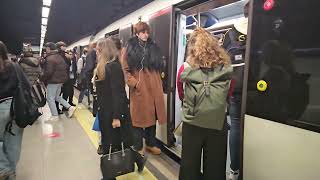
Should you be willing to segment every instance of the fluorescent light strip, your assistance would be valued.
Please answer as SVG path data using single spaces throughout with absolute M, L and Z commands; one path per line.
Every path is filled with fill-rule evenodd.
M 47 26 L 43 25 L 41 25 L 41 30 L 47 30 Z
M 50 8 L 48 7 L 42 7 L 42 17 L 44 18 L 48 18 L 50 10 Z
M 40 46 L 40 54 L 41 56 L 42 49 L 43 47 L 46 34 L 47 31 L 48 19 L 50 12 L 50 8 L 52 1 L 53 0 L 43 0 L 42 15 L 41 25 L 41 29 Z
M 43 0 L 43 5 L 46 6 L 51 6 L 51 0 Z
M 42 25 L 47 25 L 48 22 L 48 18 L 42 18 Z

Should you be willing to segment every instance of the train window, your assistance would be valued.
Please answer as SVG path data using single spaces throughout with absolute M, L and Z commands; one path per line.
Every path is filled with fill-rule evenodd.
M 247 91 L 246 114 L 277 122 L 295 126 L 320 132 L 320 71 L 318 70 L 320 66 L 320 38 L 317 27 L 320 27 L 320 13 L 318 9 L 320 3 L 316 0 L 302 1 L 280 0 L 275 0 L 273 6 L 267 9 L 265 7 L 264 1 L 255 1 L 253 8 L 251 40 Z

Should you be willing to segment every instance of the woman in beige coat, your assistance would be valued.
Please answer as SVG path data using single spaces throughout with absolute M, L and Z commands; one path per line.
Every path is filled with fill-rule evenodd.
M 130 88 L 130 109 L 134 131 L 134 148 L 142 154 L 144 153 L 143 148 L 143 136 L 146 141 L 146 150 L 158 156 L 162 151 L 156 146 L 156 141 L 155 137 L 156 133 L 156 121 L 158 120 L 160 124 L 166 123 L 166 113 L 163 95 L 163 91 L 162 82 L 160 76 L 160 72 L 163 66 L 160 49 L 149 37 L 150 27 L 144 22 L 138 22 L 133 29 L 136 36 L 130 39 L 127 46 L 123 51 L 122 56 L 122 61 L 127 84 Z

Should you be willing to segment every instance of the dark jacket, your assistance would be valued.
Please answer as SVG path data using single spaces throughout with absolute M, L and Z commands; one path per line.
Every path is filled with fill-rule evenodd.
M 87 77 L 90 81 L 93 76 L 93 72 L 96 65 L 96 57 L 97 59 L 96 54 L 96 50 L 91 50 L 93 51 L 89 52 L 86 58 L 86 62 L 84 67 L 82 71 L 81 72 L 81 79 L 86 79 Z
M 70 69 L 71 64 L 72 65 L 71 61 L 67 58 L 65 54 L 67 52 L 60 50 L 62 49 L 58 49 L 58 53 L 62 56 L 64 60 L 67 65 L 66 71 L 68 75 L 68 79 L 69 79 Z
M 5 64 L 6 68 L 5 68 L 4 72 L 0 72 L 0 99 L 1 99 L 14 96 L 14 90 L 17 88 L 18 82 L 17 76 L 13 66 L 12 63 L 7 60 Z
M 22 69 L 28 78 L 29 81 L 32 86 L 39 78 L 41 73 L 40 62 L 39 60 L 33 57 L 25 57 L 27 58 L 22 58 L 19 63 L 22 68 Z
M 128 61 L 128 65 L 131 71 L 136 71 L 141 69 L 143 63 L 143 67 L 151 71 L 155 71 L 159 72 L 163 69 L 164 63 L 162 60 L 161 51 L 159 47 L 149 38 L 147 42 L 142 42 L 137 38 L 139 37 L 133 37 L 128 41 L 127 50 Z
M 45 61 L 46 61 L 44 67 L 44 74 L 42 78 L 43 81 L 48 84 L 60 84 L 66 82 L 69 76 L 68 72 L 66 71 L 68 68 L 68 66 L 62 56 L 56 52 L 53 52 L 48 54 Z
M 242 93 L 243 81 L 245 60 L 246 42 L 246 35 L 243 34 L 238 31 L 234 27 L 228 31 L 224 36 L 225 37 L 223 43 L 222 47 L 227 51 L 230 56 L 233 68 L 232 83 L 233 90 L 232 91 L 232 95 L 240 96 L 241 98 Z
M 105 68 L 105 79 L 101 81 L 96 81 L 97 94 L 98 106 L 98 113 L 102 138 L 102 144 L 104 148 L 108 149 L 111 142 L 115 146 L 119 146 L 123 140 L 125 144 L 127 146 L 132 145 L 131 121 L 128 104 L 128 100 L 126 94 L 124 77 L 120 62 L 117 60 L 107 64 Z M 123 139 L 121 140 L 120 132 L 120 128 L 112 129 L 112 123 L 113 119 L 120 119 L 121 123 L 121 128 Z

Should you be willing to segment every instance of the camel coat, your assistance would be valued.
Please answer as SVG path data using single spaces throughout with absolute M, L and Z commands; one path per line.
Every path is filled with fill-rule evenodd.
M 128 84 L 130 91 L 130 111 L 132 119 L 132 123 L 134 127 L 146 128 L 152 126 L 156 124 L 156 120 L 158 120 L 160 124 L 164 124 L 167 120 L 164 100 L 164 96 L 161 78 L 159 72 L 153 71 L 149 71 L 147 68 L 140 72 L 140 80 L 138 84 L 139 76 L 139 71 L 130 72 L 128 64 L 128 60 L 127 51 L 125 47 L 122 53 L 122 64 L 125 76 L 126 82 Z

